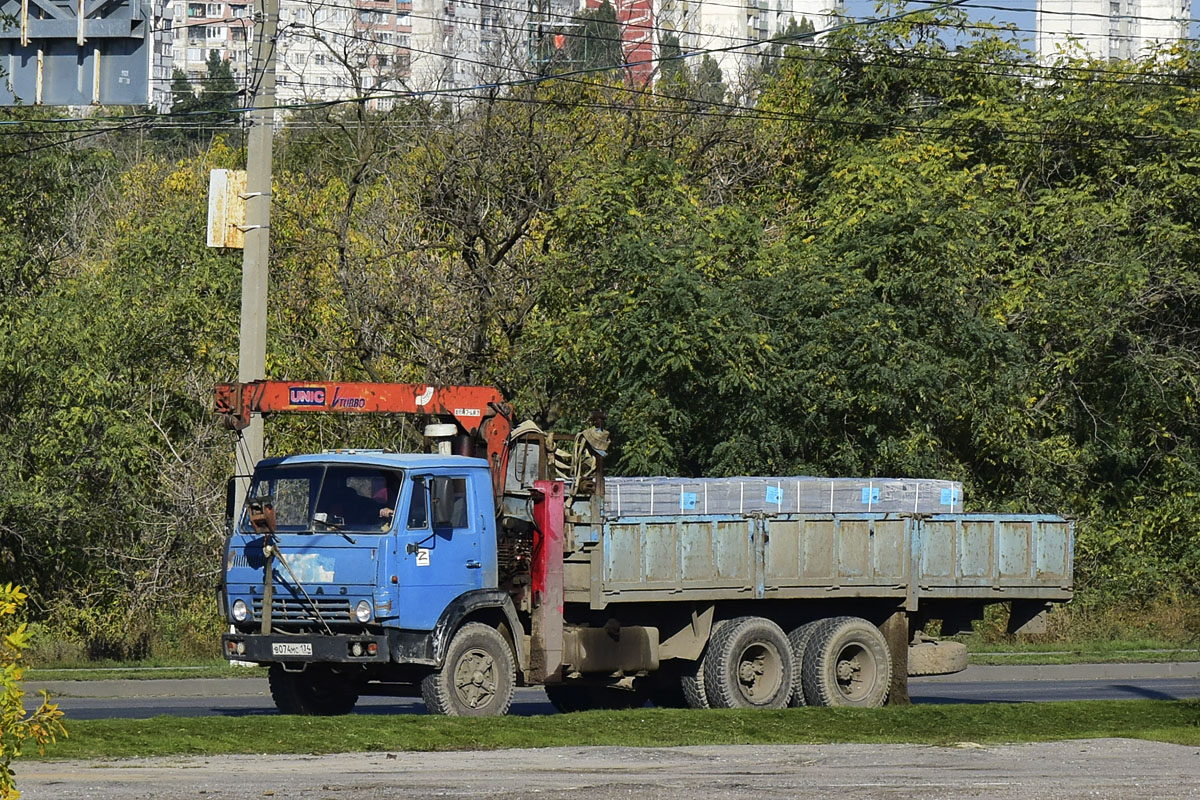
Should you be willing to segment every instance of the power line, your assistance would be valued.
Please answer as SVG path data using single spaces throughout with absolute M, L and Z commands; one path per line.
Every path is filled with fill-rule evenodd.
M 549 80 L 570 81 L 579 82 L 574 76 L 581 76 L 603 71 L 609 71 L 612 67 L 598 67 L 524 78 L 513 81 L 501 81 L 469 87 L 458 87 L 441 90 L 394 92 L 379 92 L 364 96 L 277 107 L 292 110 L 328 107 L 346 103 L 386 99 L 418 99 L 423 97 L 442 96 L 450 94 L 465 95 L 470 92 L 485 91 L 493 91 L 499 88 L 508 88 L 533 85 Z M 799 117 L 792 115 L 790 119 L 817 124 L 842 125 L 855 125 L 865 127 L 878 128 L 879 124 L 824 117 Z M 763 110 L 742 106 L 704 101 L 707 108 L 718 108 L 724 106 L 727 110 L 743 115 L 754 115 L 748 118 L 764 119 Z M 900 124 L 896 123 L 886 127 L 897 130 L 945 134 L 954 132 L 945 126 L 926 127 Z M 614 104 L 598 106 L 592 103 L 592 107 L 602 107 L 630 111 L 636 110 L 651 113 L 680 113 L 676 110 L 647 107 L 618 106 Z M 1046 136 L 1045 132 L 1042 128 L 1006 129 L 1005 134 L 1031 135 Z M 232 109 L 208 112 L 198 112 L 182 117 L 222 115 L 244 113 L 245 109 Z M 816 60 L 826 60 L 821 56 L 800 56 L 794 53 L 792 57 L 804 57 Z M 860 21 L 836 27 L 848 28 L 864 23 Z M 875 19 L 870 22 L 879 22 L 898 17 L 894 14 L 893 17 Z M 700 52 L 713 52 L 720 50 L 736 49 L 741 46 L 713 50 L 705 50 Z M 612 87 L 619 91 L 631 91 L 630 87 Z M 1012 77 L 1025 77 L 1024 74 L 1003 73 Z M 712 111 L 706 112 L 706 116 L 717 116 L 722 115 Z M 673 60 L 669 58 L 648 59 L 648 61 L 660 61 Z M 130 118 L 146 120 L 155 118 L 144 116 Z M 78 119 L 61 120 L 78 124 Z M 563 105 L 562 101 L 554 101 L 556 105 Z M 937 56 L 941 59 L 950 60 L 945 56 Z M 689 113 L 696 114 L 696 110 L 692 108 Z M 693 56 L 699 53 L 692 53 L 688 56 Z M 584 103 L 578 107 L 587 107 Z M 727 113 L 722 116 L 734 116 Z M 771 119 L 780 119 L 778 115 Z M 697 103 L 691 100 L 686 102 Z M 1011 67 L 1015 65 L 1004 64 Z M 121 119 L 116 117 L 109 119 Z
M 944 72 L 957 72 L 953 65 L 970 64 L 987 67 L 998 67 L 999 71 L 981 71 L 979 74 L 1023 80 L 1040 74 L 1062 80 L 1121 85 L 1148 85 L 1190 88 L 1195 84 L 1191 81 L 1179 82 L 1176 73 L 1161 73 L 1079 65 L 1066 67 L 1039 64 L 1033 61 L 1001 60 L 972 58 L 964 53 L 924 53 L 911 51 L 892 52 L 900 59 L 889 62 L 889 67 L 928 69 Z M 829 63 L 828 54 L 846 54 L 851 56 L 872 57 L 879 56 L 880 52 L 864 48 L 853 48 L 826 43 L 815 48 L 812 55 L 801 52 L 785 52 L 762 55 L 781 59 Z M 460 54 L 452 56 L 457 62 L 479 65 L 505 71 L 533 75 L 538 73 L 509 65 L 469 58 Z M 340 33 L 347 40 L 370 42 L 397 49 L 433 56 L 444 55 L 436 52 L 418 49 L 409 44 L 377 42 L 369 37 Z M 296 27 L 312 29 L 315 34 L 338 34 L 336 30 L 292 23 Z M 950 66 L 919 67 L 908 62 L 913 60 L 933 62 Z M 623 41 L 612 37 L 596 37 L 603 41 Z M 1110 79 L 1112 75 L 1133 78 L 1129 80 Z M 513 26 L 499 26 L 509 30 L 524 30 Z M 659 62 L 670 59 L 664 56 Z
M 302 25 L 298 23 L 291 23 L 288 27 L 306 27 L 335 36 L 340 36 L 350 40 L 367 42 L 380 46 L 387 46 L 432 55 L 443 55 L 462 62 L 484 64 L 457 54 L 445 54 L 419 50 L 403 43 L 382 41 L 369 33 L 354 33 L 311 25 Z M 712 34 L 720 38 L 732 39 L 738 43 L 727 48 L 703 48 L 697 51 L 690 52 L 680 57 L 689 57 L 702 53 L 721 52 L 742 47 L 749 47 L 778 44 L 785 39 L 761 40 Z M 452 24 L 458 22 L 459 18 L 448 16 L 435 16 L 414 14 L 410 11 L 404 11 L 388 9 L 369 9 L 372 13 L 382 15 L 402 16 Z M 1024 64 L 1020 65 L 1008 62 L 996 62 L 995 66 L 1013 68 L 1019 66 L 1024 69 L 1054 70 L 1059 68 L 1051 65 Z M 489 8 L 504 11 L 513 10 L 509 6 L 477 0 L 473 0 L 470 4 L 482 8 Z M 529 28 L 515 25 L 505 25 L 492 21 L 490 28 L 527 33 L 531 32 Z M 306 5 L 321 8 L 343 9 L 346 7 L 317 0 L 312 0 Z M 1131 74 L 1144 79 L 1155 77 L 1143 71 L 1109 70 L 1113 74 Z M 678 31 L 660 26 L 637 26 L 652 31 L 678 33 Z M 599 36 L 591 36 L 594 40 L 626 43 L 622 38 Z M 999 32 L 1013 30 L 1010 28 L 998 28 L 990 26 L 969 26 L 973 28 Z M 951 21 L 937 20 L 937 24 L 959 28 L 964 26 Z M 1095 74 L 1103 72 L 1103 68 L 1076 68 L 1076 70 L 1086 70 Z M 1000 10 L 1018 10 L 1003 6 L 984 6 Z M 826 31 L 831 31 L 841 27 L 847 27 L 860 21 L 840 26 L 834 26 Z M 486 66 L 502 67 L 487 62 Z M 512 71 L 515 67 L 509 66 L 503 68 Z M 1150 39 L 1155 37 L 1132 37 Z M 926 3 L 930 0 L 919 0 Z M 948 5 L 943 2 L 940 6 Z M 970 0 L 964 0 L 964 4 Z M 1001 73 L 993 73 L 1002 76 Z
M 332 35 L 340 35 L 348 39 L 385 45 L 397 48 L 412 48 L 405 44 L 379 41 L 368 35 L 352 34 L 313 25 L 304 27 Z M 1079 71 L 1097 75 L 1102 74 L 1129 75 L 1145 79 L 1155 77 L 1156 73 L 1136 70 L 1125 70 L 1097 67 L 1071 67 L 1071 71 Z M 1061 66 L 1038 64 L 1032 61 L 1025 63 L 997 61 L 991 62 L 975 59 L 976 63 L 1000 67 L 1018 68 L 1051 72 L 1062 69 Z M 732 39 L 738 42 L 738 46 L 775 45 L 786 44 L 786 38 L 766 40 L 751 39 L 740 37 L 721 37 Z M 403 15 L 407 14 L 415 18 L 441 22 L 454 22 L 454 17 L 419 15 L 381 10 L 377 13 Z M 914 57 L 950 61 L 961 63 L 973 61 L 961 55 L 930 56 L 919 54 Z M 529 29 L 519 26 L 493 23 L 491 27 L 524 33 Z M 485 2 L 481 0 L 472 0 L 472 5 L 503 10 L 507 10 L 506 6 Z M 825 52 L 839 51 L 854 53 L 852 48 L 840 48 L 824 43 L 819 48 Z M 592 36 L 596 41 L 625 42 L 622 37 L 600 36 Z M 654 31 L 677 32 L 672 29 L 656 26 L 638 26 Z M 984 30 L 999 31 L 1008 29 L 986 26 L 974 26 Z M 956 22 L 938 20 L 937 24 L 960 27 Z M 485 63 L 455 55 L 455 59 L 471 63 Z M 332 5 L 318 0 L 310 0 L 310 5 L 325 6 Z M 721 48 L 715 49 L 700 49 L 702 53 L 719 52 Z M 1023 73 L 1011 73 L 1012 77 L 1029 77 Z M 800 39 L 818 35 L 813 33 L 799 35 Z M 804 59 L 803 55 L 794 55 L 793 58 Z M 868 54 L 867 50 L 858 50 L 862 54 Z M 820 56 L 814 56 L 811 60 L 820 60 Z M 1126 82 L 1129 83 L 1142 83 L 1146 81 Z M 990 73 L 1002 76 L 1006 73 Z M 839 26 L 834 26 L 831 31 Z
M 1031 13 L 1055 16 L 1079 16 L 1103 19 L 1117 19 L 1141 21 L 1190 23 L 1200 22 L 1200 18 L 1188 17 L 1173 17 L 1169 18 L 1121 13 L 1120 12 L 1107 14 L 1095 12 L 1069 11 L 1061 11 L 1049 9 L 1040 9 L 1033 11 L 1029 9 L 1009 6 L 969 2 L 968 8 L 999 11 L 1014 13 Z M 939 5 L 938 0 L 907 0 L 908 2 L 932 5 Z

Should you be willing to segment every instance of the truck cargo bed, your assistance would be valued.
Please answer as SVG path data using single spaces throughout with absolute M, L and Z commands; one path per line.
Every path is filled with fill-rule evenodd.
M 580 527 L 565 569 L 565 600 L 602 608 L 612 603 L 694 600 L 898 598 L 912 611 L 922 599 L 1065 600 L 1072 596 L 1073 522 L 1051 515 L 950 514 L 929 516 L 894 514 L 787 514 L 777 516 L 697 515 L 629 517 L 605 520 L 601 526 Z

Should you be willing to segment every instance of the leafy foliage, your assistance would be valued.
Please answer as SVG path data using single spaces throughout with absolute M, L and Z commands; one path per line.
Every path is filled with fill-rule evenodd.
M 415 101 L 377 112 L 362 105 L 306 111 L 284 134 L 277 149 L 268 373 L 273 377 L 495 383 L 525 415 L 570 429 L 605 411 L 614 436 L 615 473 L 909 475 L 965 480 L 969 506 L 1078 515 L 1079 584 L 1126 599 L 1200 586 L 1200 418 L 1200 272 L 1200 116 L 1192 46 L 1141 63 L 1036 65 L 1029 54 L 985 32 L 954 50 L 942 32 L 963 19 L 944 9 L 840 30 L 813 44 L 803 22 L 767 52 L 754 109 L 736 114 L 711 66 L 667 61 L 654 88 L 634 89 L 609 72 L 487 92 L 469 109 Z M 129 165 L 101 147 L 43 148 L 33 133 L 0 141 L 0 373 L 9 395 L 1 413 L 0 576 L 27 582 L 37 614 L 67 620 L 101 651 L 133 647 L 159 626 L 139 611 L 201 597 L 217 568 L 219 488 L 236 443 L 208 415 L 210 385 L 235 374 L 237 256 L 203 248 L 205 172 L 240 160 L 222 139 L 181 160 L 152 155 Z M 270 423 L 272 452 L 338 446 L 409 446 L 417 435 L 411 423 L 312 417 Z M 598 67 L 619 63 L 597 51 L 616 15 L 602 4 L 573 35 Z
M 32 742 L 41 755 L 46 745 L 68 735 L 62 721 L 63 714 L 42 692 L 42 701 L 34 711 L 26 713 L 23 703 L 25 693 L 22 687 L 24 668 L 22 652 L 29 644 L 29 633 L 25 624 L 15 624 L 16 614 L 27 598 L 26 594 L 17 586 L 6 584 L 0 587 L 0 693 L 0 800 L 18 800 L 20 793 L 16 788 L 14 776 L 10 766 L 13 759 L 20 756 L 25 742 Z

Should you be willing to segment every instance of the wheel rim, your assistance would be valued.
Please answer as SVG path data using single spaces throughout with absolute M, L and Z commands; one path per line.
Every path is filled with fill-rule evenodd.
M 838 653 L 834 666 L 835 682 L 839 692 L 846 700 L 853 702 L 861 701 L 870 694 L 876 682 L 878 673 L 878 665 L 869 650 L 856 642 L 843 647 Z
M 468 708 L 477 709 L 487 705 L 496 695 L 497 683 L 495 659 L 485 650 L 477 647 L 466 652 L 458 662 L 454 675 L 455 688 L 461 702 Z
M 770 703 L 782 685 L 783 680 L 782 659 L 777 649 L 768 643 L 754 643 L 743 650 L 737 662 L 737 687 L 744 700 L 753 705 L 762 705 Z

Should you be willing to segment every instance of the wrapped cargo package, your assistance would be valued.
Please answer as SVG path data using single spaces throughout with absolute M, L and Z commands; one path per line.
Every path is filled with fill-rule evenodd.
M 962 483 L 953 481 L 906 478 L 824 478 L 797 476 L 791 477 L 674 478 L 670 477 L 631 478 L 609 477 L 605 479 L 605 515 L 610 518 L 620 517 L 699 514 L 796 513 L 955 513 L 963 511 Z

